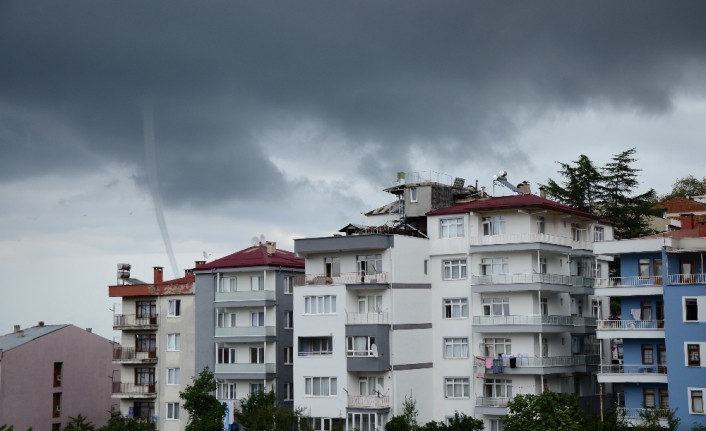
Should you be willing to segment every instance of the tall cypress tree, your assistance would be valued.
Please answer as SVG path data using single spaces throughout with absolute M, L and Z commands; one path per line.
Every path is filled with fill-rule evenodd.
M 549 197 L 561 203 L 586 211 L 596 211 L 595 206 L 601 195 L 603 176 L 600 171 L 586 155 L 580 155 L 578 159 L 574 161 L 570 164 L 558 162 L 561 168 L 558 172 L 564 179 L 560 185 L 550 178 L 544 186 Z

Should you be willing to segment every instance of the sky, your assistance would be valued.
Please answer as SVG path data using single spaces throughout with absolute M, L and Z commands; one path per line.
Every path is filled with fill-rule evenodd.
M 362 222 L 361 213 L 391 201 L 383 189 L 391 185 L 398 172 L 440 172 L 491 188 L 493 174 L 505 169 L 511 182 L 531 181 L 532 187 L 557 176 L 557 161 L 568 162 L 585 153 L 600 166 L 625 149 L 636 148 L 642 191 L 669 192 L 675 180 L 690 174 L 703 178 L 706 107 L 706 3 L 683 1 L 386 1 L 331 2 L 327 1 L 7 1 L 0 2 L 0 270 L 0 334 L 12 331 L 12 325 L 74 323 L 112 339 L 111 313 L 120 313 L 119 299 L 106 296 L 120 261 L 133 264 L 132 276 L 151 282 L 153 266 L 165 266 L 165 276 L 173 275 L 154 211 L 145 141 L 145 112 L 151 112 L 158 196 L 181 274 L 206 252 L 211 260 L 250 246 L 252 237 L 261 235 L 292 251 L 294 238 L 329 235 L 350 222 Z

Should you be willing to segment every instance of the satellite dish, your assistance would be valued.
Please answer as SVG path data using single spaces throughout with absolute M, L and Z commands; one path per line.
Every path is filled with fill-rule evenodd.
M 266 242 L 266 238 L 265 238 L 264 234 L 261 234 L 259 238 L 259 240 L 261 243 L 265 243 Z
M 210 256 L 210 254 L 209 254 L 205 251 L 203 251 L 203 255 L 204 259 L 206 259 L 207 260 Z
M 254 246 L 256 246 L 260 244 L 260 241 L 258 237 L 252 237 L 251 240 L 251 244 Z

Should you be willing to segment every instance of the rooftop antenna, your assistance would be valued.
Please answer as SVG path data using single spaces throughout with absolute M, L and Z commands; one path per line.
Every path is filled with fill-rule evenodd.
M 266 241 L 266 236 L 265 238 L 264 234 L 260 234 L 259 239 L 260 243 L 265 243 Z
M 258 237 L 256 236 L 255 236 L 251 238 L 251 242 L 252 246 L 256 246 L 260 244 L 260 241 Z
M 205 251 L 203 251 L 203 256 L 205 260 L 209 260 L 207 259 L 209 258 L 211 254 L 209 254 Z
M 507 181 L 507 171 L 501 170 L 498 174 L 493 176 L 493 184 L 495 185 L 496 183 L 505 187 L 511 190 L 520 195 L 524 194 L 522 191 Z

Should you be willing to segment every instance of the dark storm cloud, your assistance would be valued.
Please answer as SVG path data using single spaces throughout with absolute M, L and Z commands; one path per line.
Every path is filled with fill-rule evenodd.
M 285 192 L 290 186 L 259 145 L 264 130 L 293 130 L 301 121 L 312 121 L 345 138 L 351 152 L 362 152 L 361 172 L 414 167 L 405 151 L 413 146 L 426 146 L 435 157 L 446 161 L 503 154 L 521 164 L 524 150 L 510 144 L 518 129 L 518 115 L 538 117 L 554 110 L 578 110 L 601 104 L 649 113 L 668 112 L 675 92 L 683 90 L 687 66 L 703 73 L 706 5 L 702 2 L 279 2 L 30 2 L 1 2 L 0 8 L 0 181 L 54 171 L 73 172 L 94 168 L 110 161 L 144 166 L 141 113 L 145 101 L 154 101 L 159 181 L 167 205 L 201 205 L 229 199 L 253 199 L 265 192 Z M 487 150 L 495 143 L 506 144 L 504 150 Z

